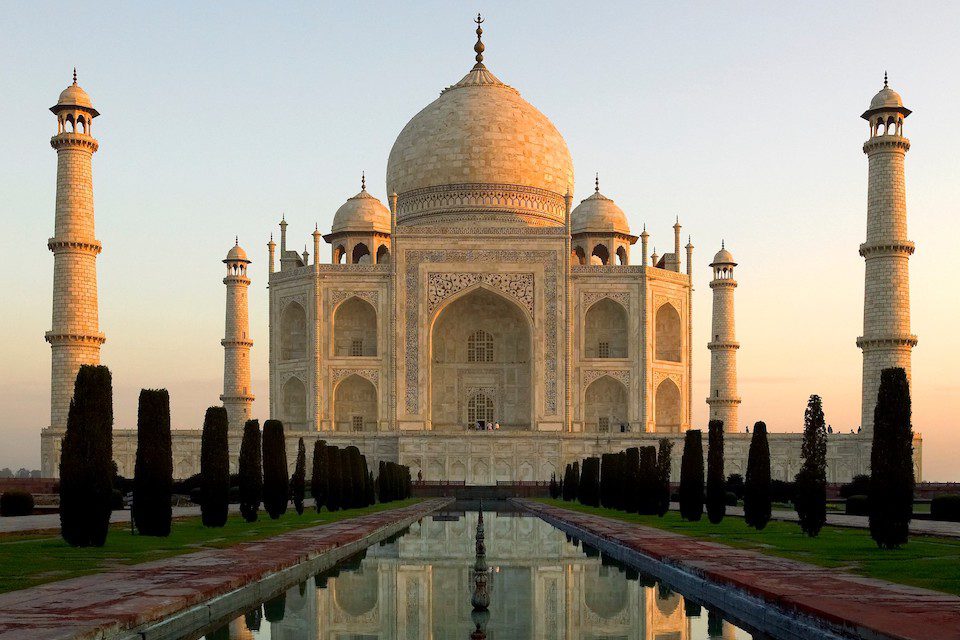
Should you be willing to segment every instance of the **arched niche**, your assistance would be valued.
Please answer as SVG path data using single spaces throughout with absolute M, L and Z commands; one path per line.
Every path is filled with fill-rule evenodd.
M 655 356 L 657 360 L 676 362 L 681 362 L 682 344 L 682 332 L 680 316 L 676 308 L 671 303 L 665 303 L 657 310 L 655 320 Z
M 616 249 L 617 263 L 619 265 L 623 265 L 625 266 L 629 264 L 629 259 L 626 247 L 622 245 Z
M 333 581 L 332 587 L 334 600 L 339 609 L 350 617 L 358 618 L 371 611 L 377 606 L 379 589 L 378 572 L 374 567 L 362 566 L 359 570 L 340 573 Z
M 376 259 L 377 264 L 388 264 L 390 261 L 390 251 L 386 244 L 381 244 L 377 250 Z
M 371 255 L 370 250 L 365 243 L 358 243 L 353 247 L 351 261 L 352 264 L 369 264 L 371 261 Z
M 289 360 L 305 359 L 307 355 L 307 325 L 305 309 L 298 302 L 291 302 L 283 309 L 281 317 L 280 346 L 280 360 Z
M 586 264 L 586 258 L 584 250 L 581 246 L 577 245 L 573 250 L 571 256 L 571 264 L 576 265 L 582 265 Z
M 594 614 L 603 619 L 611 619 L 617 617 L 627 604 L 627 591 L 624 587 L 624 582 L 616 567 L 599 566 L 595 565 L 584 568 L 584 576 L 583 595 L 585 604 Z
M 377 313 L 372 304 L 355 296 L 348 299 L 338 306 L 334 314 L 334 355 L 340 357 L 367 357 L 376 356 L 378 352 L 377 337 Z
M 292 424 L 304 424 L 306 421 L 306 389 L 304 384 L 298 377 L 292 377 L 285 382 L 282 388 L 282 413 L 284 422 Z
M 593 304 L 587 311 L 584 317 L 584 355 L 588 358 L 626 358 L 628 354 L 628 325 L 626 309 L 618 303 L 608 298 L 604 298 Z
M 655 431 L 659 433 L 678 433 L 680 429 L 682 414 L 681 392 L 676 383 L 668 378 L 662 381 L 657 388 L 655 398 Z
M 341 381 L 335 389 L 334 400 L 335 427 L 337 431 L 354 432 L 372 432 L 377 430 L 378 416 L 378 401 L 376 388 L 371 381 L 354 373 Z
M 591 252 L 591 257 L 590 264 L 595 265 L 605 265 L 609 264 L 610 255 L 607 246 L 603 244 L 597 244 Z
M 591 383 L 585 391 L 583 404 L 584 414 L 584 431 L 590 433 L 619 432 L 621 424 L 628 423 L 628 396 L 626 387 L 620 382 L 609 376 L 604 375 Z
M 481 391 L 495 403 L 493 420 L 498 421 L 503 429 L 529 429 L 532 422 L 533 401 L 531 375 L 532 344 L 530 322 L 524 310 L 516 303 L 497 292 L 478 286 L 452 298 L 437 313 L 430 332 L 430 363 L 431 421 L 434 429 L 463 429 L 467 423 L 467 407 L 472 396 Z M 474 348 L 471 362 L 471 343 Z
M 343 264 L 346 254 L 346 250 L 342 244 L 338 244 L 333 250 L 332 255 L 332 262 L 335 264 Z

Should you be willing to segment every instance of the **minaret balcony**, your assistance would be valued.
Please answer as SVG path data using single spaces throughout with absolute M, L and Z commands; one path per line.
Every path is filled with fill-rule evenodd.
M 65 332 L 49 331 L 45 333 L 45 341 L 52 345 L 65 344 L 78 344 L 101 345 L 106 341 L 105 336 L 102 332 L 94 333 Z
M 862 349 L 881 348 L 913 347 L 917 345 L 918 339 L 916 335 L 908 334 L 901 334 L 899 335 L 866 338 L 862 336 L 857 338 L 856 343 L 858 347 Z
M 73 132 L 63 132 L 51 137 L 51 147 L 57 150 L 69 147 L 76 147 L 88 149 L 92 153 L 98 151 L 98 141 L 91 136 L 85 134 Z
M 91 253 L 98 255 L 102 250 L 102 246 L 98 240 L 83 240 L 67 238 L 58 238 L 54 237 L 48 239 L 47 245 L 49 250 L 55 253 L 67 251 L 75 251 Z
M 859 246 L 859 254 L 865 258 L 884 256 L 909 256 L 913 254 L 915 250 L 915 246 L 913 242 L 909 241 L 901 241 L 897 242 L 884 242 L 864 243 Z
M 875 152 L 889 152 L 900 151 L 905 152 L 910 149 L 910 140 L 904 137 L 895 135 L 883 135 L 873 137 L 866 141 L 863 146 L 863 153 L 868 154 Z
M 247 339 L 225 339 L 227 338 L 221 340 L 221 345 L 225 347 L 252 347 L 254 341 Z
M 707 346 L 708 350 L 714 350 L 731 349 L 735 350 L 740 348 L 740 343 L 736 341 L 730 340 L 716 340 L 708 343 Z

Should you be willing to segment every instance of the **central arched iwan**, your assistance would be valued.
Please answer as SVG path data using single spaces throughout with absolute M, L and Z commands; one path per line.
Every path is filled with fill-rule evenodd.
M 529 429 L 532 423 L 533 395 L 531 376 L 532 343 L 530 323 L 524 311 L 514 302 L 497 293 L 478 286 L 456 297 L 439 310 L 431 330 L 430 363 L 431 414 L 433 430 L 461 429 L 468 423 L 470 402 L 479 392 L 493 404 L 493 413 L 482 412 L 505 429 Z M 477 416 L 475 400 L 473 416 Z
M 682 334 L 680 315 L 675 307 L 669 303 L 665 303 L 657 310 L 655 322 L 655 355 L 657 360 L 676 362 L 681 362 Z

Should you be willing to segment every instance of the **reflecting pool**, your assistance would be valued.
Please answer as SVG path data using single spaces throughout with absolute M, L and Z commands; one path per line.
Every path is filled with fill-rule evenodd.
M 478 511 L 446 511 L 420 521 L 401 534 L 379 544 L 250 611 L 242 612 L 204 637 L 208 640 L 373 640 L 509 639 L 668 640 L 747 639 L 751 634 L 735 626 L 717 613 L 688 600 L 653 578 L 618 563 L 536 517 L 512 512 L 485 512 L 486 558 L 491 570 L 492 597 L 488 617 L 475 620 L 470 606 Z

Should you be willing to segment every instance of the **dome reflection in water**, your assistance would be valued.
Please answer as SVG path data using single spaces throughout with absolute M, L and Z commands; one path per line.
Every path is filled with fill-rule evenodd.
M 486 562 L 492 575 L 489 609 L 482 620 L 485 636 L 475 636 L 478 620 L 472 603 L 478 511 L 447 511 L 412 525 L 406 533 L 381 543 L 250 611 L 238 613 L 234 619 L 205 637 L 209 640 L 257 640 L 452 639 L 484 637 L 490 640 L 583 638 L 589 640 L 611 639 L 670 640 L 746 639 L 751 635 L 653 578 L 621 564 L 537 518 L 516 513 L 492 511 L 485 502 L 484 519 Z

